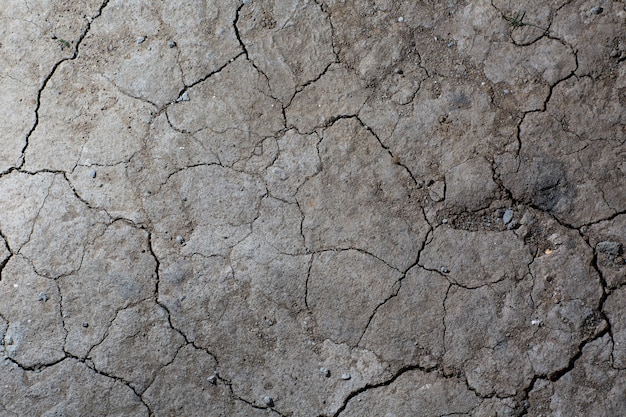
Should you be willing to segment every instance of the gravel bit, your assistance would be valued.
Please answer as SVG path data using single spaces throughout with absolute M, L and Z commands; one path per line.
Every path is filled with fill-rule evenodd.
M 345 373 L 341 375 L 341 378 L 344 380 L 349 380 L 351 379 L 351 375 L 349 373 Z
M 91 178 L 96 178 L 97 174 L 96 170 L 91 170 L 89 174 Z
M 173 48 L 177 46 L 176 42 L 172 40 L 168 41 L 168 46 L 169 48 Z
M 330 370 L 324 367 L 320 368 L 320 373 L 326 377 L 330 377 L 331 374 Z
M 507 209 L 504 213 L 503 217 L 502 219 L 504 224 L 508 224 L 513 218 L 514 213 L 513 210 L 509 209 Z
M 207 380 L 208 382 L 213 385 L 216 385 L 217 381 L 217 377 L 216 375 L 212 375 L 207 378 Z
M 40 301 L 47 302 L 49 298 L 48 297 L 46 293 L 42 292 L 38 295 L 38 301 Z
M 267 395 L 263 397 L 263 401 L 268 407 L 272 407 L 274 406 L 274 402 L 272 398 L 269 396 Z

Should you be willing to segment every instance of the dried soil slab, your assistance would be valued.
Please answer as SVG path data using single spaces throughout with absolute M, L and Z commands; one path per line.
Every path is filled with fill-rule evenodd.
M 264 185 L 257 177 L 217 165 L 202 165 L 175 172 L 155 195 L 144 196 L 144 204 L 154 226 L 154 249 L 163 269 L 168 269 L 179 257 L 200 254 L 204 256 L 226 255 L 230 249 L 250 234 L 253 221 L 257 218 L 261 198 L 267 193 Z
M 277 142 L 278 148 L 278 152 L 277 156 L 270 166 L 265 170 L 264 181 L 271 195 L 279 199 L 290 202 L 296 202 L 295 195 L 299 187 L 310 177 L 319 172 L 321 168 L 321 163 L 318 152 L 317 146 L 321 140 L 317 134 L 303 135 L 298 134 L 293 128 L 284 134 Z
M 272 398 L 278 411 L 296 416 L 308 416 L 311 410 L 333 414 L 341 406 L 344 397 L 354 390 L 371 383 L 380 382 L 386 370 L 372 352 L 331 342 L 317 335 L 319 331 L 314 317 L 302 312 L 304 292 L 294 301 L 289 290 L 298 286 L 298 279 L 305 278 L 308 266 L 307 257 L 275 256 L 268 266 L 264 266 L 266 256 L 254 257 L 261 264 L 245 269 L 242 247 L 238 246 L 234 249 L 233 272 L 228 261 L 218 256 L 206 257 L 195 255 L 187 260 L 181 259 L 169 269 L 163 269 L 159 286 L 159 299 L 170 311 L 172 325 L 183 332 L 195 345 L 206 348 L 219 359 L 219 375 L 231 382 L 236 396 L 264 408 L 263 397 L 268 395 Z M 271 285 L 277 281 L 273 274 L 282 274 L 286 289 L 280 290 Z M 319 370 L 324 366 L 332 373 L 327 377 Z M 344 373 L 351 375 L 349 381 L 339 378 Z M 298 270 L 292 268 L 300 264 L 305 268 Z
M 4 196 L 0 201 L 0 210 L 2 214 L 0 218 L 0 229 L 8 247 L 16 253 L 29 241 L 38 215 L 45 201 L 56 175 L 48 173 L 30 175 L 15 171 L 0 178 L 0 192 Z
M 147 417 L 150 413 L 139 397 L 127 386 L 118 380 L 104 376 L 89 368 L 85 364 L 74 359 L 67 359 L 38 371 L 25 371 L 5 360 L 0 366 L 0 383 L 2 387 L 11 387 L 3 390 L 3 394 L 0 398 L 0 410 L 11 415 L 69 415 L 73 416 L 84 415 L 120 415 L 136 417 Z
M 434 76 L 423 81 L 411 105 L 404 108 L 390 120 L 397 120 L 387 124 L 380 124 L 379 108 L 373 103 L 362 111 L 360 115 L 367 126 L 371 123 L 379 139 L 402 164 L 406 166 L 418 181 L 425 182 L 443 177 L 446 172 L 474 157 L 481 155 L 488 155 L 514 141 L 514 130 L 496 120 L 510 117 L 492 104 L 492 99 L 486 90 L 462 79 L 448 82 L 442 78 Z M 386 111 L 384 106 L 381 111 Z
M 140 394 L 152 383 L 157 373 L 164 367 L 172 362 L 179 349 L 185 342 L 184 337 L 169 326 L 168 314 L 162 307 L 155 305 L 153 301 L 147 301 L 135 306 L 119 310 L 109 328 L 103 341 L 96 346 L 89 353 L 89 357 L 97 370 L 128 382 L 135 391 Z
M 330 64 L 335 61 L 332 43 L 332 30 L 329 18 L 317 3 L 292 0 L 250 1 L 240 9 L 237 24 L 241 38 L 249 57 L 262 72 L 267 75 L 273 96 L 286 105 L 290 102 L 297 88 L 319 77 Z
M 308 248 L 313 251 L 330 249 L 349 248 L 363 250 L 381 259 L 394 268 L 405 271 L 412 264 L 429 228 L 416 200 L 412 193 L 413 181 L 403 167 L 393 164 L 390 156 L 380 145 L 376 138 L 355 119 L 338 120 L 333 126 L 325 131 L 319 147 L 322 171 L 300 187 L 296 197 L 304 215 L 302 230 Z
M 556 12 L 550 27 L 552 35 L 568 43 L 577 53 L 578 68 L 575 73 L 580 76 L 589 75 L 595 78 L 610 72 L 615 66 L 618 59 L 626 57 L 626 47 L 623 38 L 619 39 L 626 21 L 622 2 L 617 1 L 609 1 L 601 4 L 583 0 L 578 0 L 573 2 L 568 2 Z
M 624 306 L 626 302 L 626 287 L 621 287 L 609 295 L 605 302 L 603 311 L 605 312 L 611 326 L 612 334 L 612 340 L 614 344 L 611 355 L 613 367 L 622 370 L 626 369 L 626 311 L 624 311 Z
M 468 389 L 464 381 L 454 378 L 444 378 L 434 373 L 426 373 L 419 370 L 412 370 L 404 373 L 388 385 L 369 389 L 351 399 L 342 414 L 348 417 L 370 415 L 401 415 L 422 416 L 445 415 L 465 415 L 471 411 L 480 404 L 481 400 L 475 393 Z
M 611 367 L 611 353 L 614 345 L 609 335 L 605 335 L 583 346 L 581 355 L 576 361 L 573 368 L 555 382 L 551 382 L 541 379 L 536 382 L 533 389 L 529 394 L 529 415 L 573 415 L 577 414 L 590 415 L 620 416 L 626 412 L 626 376 L 624 371 Z
M 588 77 L 568 79 L 554 88 L 546 113 L 534 113 L 527 116 L 520 126 L 521 147 L 518 162 L 511 159 L 501 164 L 501 179 L 516 199 L 525 201 L 553 214 L 563 221 L 576 227 L 601 220 L 625 209 L 626 187 L 623 180 L 626 168 L 623 162 L 626 149 L 624 143 L 625 133 L 623 127 L 625 123 L 623 105 L 617 96 L 617 88 L 626 88 L 626 73 L 622 72 L 617 78 L 594 81 Z
M 257 71 L 253 65 L 243 57 L 239 57 L 223 69 L 206 80 L 188 89 L 189 101 L 180 101 L 167 108 L 168 121 L 175 130 L 193 134 L 194 138 L 217 157 L 221 164 L 229 166 L 242 159 L 250 157 L 265 137 L 274 136 L 285 126 L 280 102 L 272 97 L 265 77 Z
M 425 270 L 419 267 L 413 267 L 407 273 L 396 296 L 391 298 L 378 308 L 358 345 L 374 352 L 392 366 L 392 372 L 416 363 L 425 368 L 432 366 L 444 355 L 444 301 L 450 285 L 448 281 L 439 274 Z
M 108 226 L 103 234 L 85 246 L 84 253 L 80 267 L 76 272 L 57 279 L 63 298 L 62 304 L 64 324 L 68 332 L 65 347 L 66 352 L 83 359 L 93 347 L 102 341 L 119 311 L 152 296 L 156 286 L 156 261 L 149 250 L 147 232 L 134 228 L 122 221 L 117 221 Z
M 490 283 L 494 283 L 506 279 L 518 280 L 524 278 L 529 272 L 528 265 L 532 260 L 532 256 L 522 241 L 512 232 L 472 232 L 441 226 L 434 231 L 432 240 L 427 244 L 422 252 L 419 263 L 427 269 L 445 273 L 451 281 L 463 287 L 474 288 Z
M 357 114 L 371 93 L 367 91 L 365 82 L 360 79 L 356 74 L 339 64 L 334 64 L 316 81 L 306 86 L 294 96 L 290 104 L 285 110 L 288 127 L 294 126 L 300 133 L 311 133 L 317 128 L 325 126 L 341 116 L 352 116 Z
M 3 116 L 0 120 L 0 141 L 3 145 L 0 149 L 0 173 L 19 165 L 21 161 L 21 152 L 26 143 L 26 136 L 36 121 L 35 110 L 37 106 L 37 95 L 45 79 L 60 60 L 71 58 L 74 53 L 76 42 L 88 26 L 88 19 L 96 15 L 101 2 L 97 0 L 79 0 L 66 5 L 59 1 L 34 4 L 27 4 L 21 1 L 7 0 L 0 11 L 0 38 L 2 42 L 0 49 L 0 90 L 2 94 L 0 101 L 0 112 Z M 67 46 L 61 40 L 67 42 Z
M 520 281 L 508 278 L 496 283 L 473 289 L 469 289 L 453 286 L 450 290 L 445 301 L 445 354 L 443 358 L 444 368 L 453 373 L 460 369 L 466 376 L 469 387 L 483 396 L 495 394 L 502 396 L 514 396 L 532 381 L 534 370 L 527 356 L 528 343 L 533 339 L 536 328 L 531 321 L 533 316 L 532 303 L 529 294 L 532 287 L 532 280 L 528 277 Z
M 6 332 L 3 339 L 4 350 L 7 356 L 24 367 L 34 368 L 43 365 L 54 363 L 65 357 L 63 347 L 66 334 L 61 313 L 61 296 L 55 281 L 37 275 L 33 270 L 32 265 L 24 258 L 18 255 L 12 258 L 2 269 L 2 279 L 0 283 L 0 314 L 7 322 Z
M 35 270 L 39 274 L 50 278 L 54 278 L 75 272 L 81 265 L 84 255 L 86 245 L 101 234 L 108 219 L 106 214 L 92 210 L 88 206 L 78 199 L 64 177 L 56 174 L 47 191 L 42 205 L 36 212 L 36 218 L 27 241 L 19 252 L 31 261 Z
M 320 332 L 323 336 L 337 343 L 346 343 L 352 346 L 357 344 L 366 328 L 375 309 L 393 294 L 396 285 L 401 276 L 400 272 L 391 268 L 372 256 L 353 250 L 336 252 L 332 251 L 316 254 L 313 258 L 307 288 L 307 305 L 312 312 Z M 351 302 L 345 302 L 345 297 L 349 297 Z
M 221 379 L 212 384 L 208 379 L 216 374 L 217 364 L 214 358 L 206 352 L 188 345 L 179 350 L 174 360 L 158 372 L 154 381 L 143 395 L 144 400 L 156 415 L 170 415 L 174 414 L 218 416 L 255 416 L 268 415 L 264 410 L 259 410 L 233 398 L 227 385 Z
M 492 199 L 497 195 L 497 185 L 493 180 L 493 176 L 491 166 L 488 161 L 483 158 L 472 158 L 459 165 L 452 168 L 445 173 L 445 199 L 446 204 L 461 210 L 474 211 L 487 207 Z
M 595 250 L 597 265 L 609 289 L 614 289 L 626 283 L 626 215 L 622 214 L 617 216 L 610 220 L 599 222 L 589 227 L 586 231 L 586 235 L 589 236 L 589 243 Z
M 73 61 L 66 61 L 59 66 L 41 94 L 38 125 L 29 140 L 29 145 L 25 153 L 25 170 L 32 171 L 46 169 L 70 172 L 78 164 L 88 165 L 92 164 L 111 165 L 126 161 L 142 148 L 144 138 L 147 134 L 154 106 L 141 100 L 130 97 L 117 89 L 100 71 L 101 67 L 97 63 L 80 59 Z

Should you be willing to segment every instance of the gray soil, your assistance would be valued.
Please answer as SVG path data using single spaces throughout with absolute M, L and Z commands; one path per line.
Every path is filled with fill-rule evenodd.
M 0 22 L 0 416 L 543 416 L 625 416 L 626 406 L 626 3 L 608 0 L 493 1 L 291 0 L 2 0 Z

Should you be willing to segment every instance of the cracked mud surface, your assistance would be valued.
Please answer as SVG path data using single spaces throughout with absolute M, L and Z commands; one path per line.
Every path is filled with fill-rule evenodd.
M 213 416 L 624 416 L 626 409 L 626 5 L 623 1 L 407 1 L 261 0 L 233 1 L 9 0 L 0 11 L 0 398 L 0 416 L 44 415 Z

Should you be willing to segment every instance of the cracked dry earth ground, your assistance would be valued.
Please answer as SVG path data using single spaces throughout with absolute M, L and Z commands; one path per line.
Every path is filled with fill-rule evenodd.
M 3 0 L 0 19 L 0 416 L 624 416 L 626 407 L 626 3 L 612 0 L 489 1 L 177 0 Z

